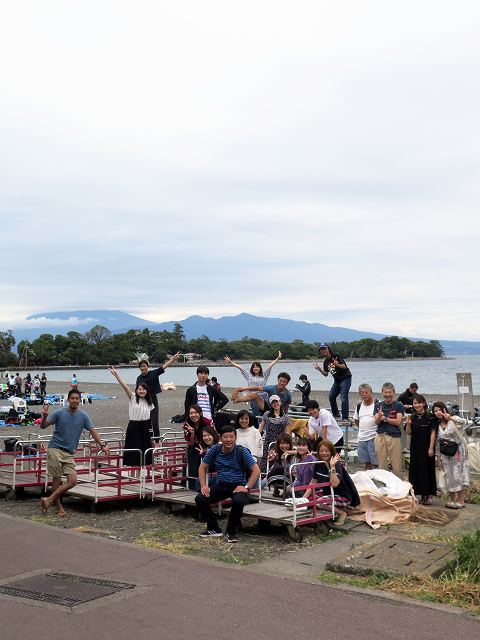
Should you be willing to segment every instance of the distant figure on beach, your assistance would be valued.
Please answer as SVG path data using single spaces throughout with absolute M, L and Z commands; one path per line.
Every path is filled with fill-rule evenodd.
M 37 397 L 40 393 L 40 379 L 38 375 L 39 374 L 35 374 L 33 381 L 33 391 Z
M 301 391 L 302 395 L 302 404 L 304 407 L 309 400 L 309 398 L 311 391 L 311 385 L 306 375 L 304 373 L 298 377 L 302 384 L 295 384 L 295 388 Z
M 255 360 L 248 371 L 237 363 L 231 360 L 229 356 L 224 357 L 225 362 L 237 368 L 246 380 L 248 386 L 264 386 L 266 385 L 272 369 L 282 357 L 282 352 L 279 351 L 276 359 L 275 359 L 269 364 L 265 370 L 263 370 L 261 363 Z M 253 399 L 250 403 L 251 410 L 254 416 L 259 416 L 261 412 L 256 402 Z
M 375 421 L 374 412 L 376 404 L 370 384 L 362 383 L 358 389 L 361 400 L 357 405 L 353 416 L 353 420 L 358 428 L 358 462 L 365 464 L 365 470 L 371 470 L 378 465 L 375 449 L 375 440 L 377 432 L 377 426 Z
M 418 392 L 418 385 L 416 382 L 412 382 L 409 386 L 403 393 L 398 396 L 397 400 L 403 404 L 405 409 L 405 414 L 411 414 L 413 411 L 413 401 L 414 397 Z
M 156 433 L 159 429 L 159 415 L 158 394 L 161 393 L 161 386 L 159 382 L 159 376 L 163 374 L 166 368 L 170 367 L 173 363 L 177 361 L 180 356 L 180 352 L 177 352 L 161 366 L 155 369 L 149 370 L 149 362 L 145 359 L 140 360 L 138 364 L 141 373 L 137 376 L 136 383 L 137 385 L 141 383 L 146 384 L 150 392 L 153 405 L 151 419 L 152 427 Z
M 31 393 L 32 385 L 32 381 L 31 374 L 29 373 L 28 372 L 24 380 L 24 391 L 25 395 L 30 395 Z
M 159 444 L 159 435 L 158 423 L 154 429 L 151 420 L 151 413 L 153 406 L 152 396 L 149 387 L 143 382 L 137 383 L 134 392 L 130 389 L 117 372 L 113 366 L 109 370 L 116 379 L 127 395 L 129 402 L 128 410 L 129 416 L 129 420 L 125 435 L 125 449 L 139 449 L 143 454 L 154 446 Z M 129 466 L 141 466 L 143 461 L 136 451 L 125 451 L 123 458 L 124 465 Z M 145 464 L 151 464 L 152 458 L 152 452 L 150 451 L 149 456 L 145 458 Z
M 52 503 L 54 503 L 59 517 L 67 517 L 61 501 L 63 494 L 76 485 L 77 481 L 75 463 L 73 455 L 78 446 L 79 441 L 84 429 L 90 432 L 91 436 L 104 453 L 109 454 L 108 447 L 101 439 L 88 414 L 79 409 L 81 397 L 80 392 L 72 388 L 67 395 L 68 405 L 56 411 L 48 418 L 49 405 L 45 403 L 42 415 L 41 430 L 54 425 L 53 435 L 49 442 L 47 452 L 47 466 L 48 474 L 52 479 L 52 494 L 48 497 L 41 498 L 41 506 L 43 514 L 47 512 Z M 62 483 L 62 476 L 66 476 L 66 482 Z
M 15 380 L 16 378 L 13 374 L 9 374 L 8 380 L 7 385 L 8 383 L 8 389 L 9 395 L 13 395 L 15 394 L 16 384 Z
M 204 417 L 213 421 L 215 420 L 215 414 L 224 406 L 228 403 L 228 398 L 224 393 L 218 390 L 213 386 L 206 383 L 209 376 L 209 371 L 208 367 L 204 365 L 200 365 L 196 370 L 197 376 L 197 382 L 188 388 L 186 392 L 184 406 L 186 416 L 188 416 L 188 411 L 191 406 L 197 404 L 201 407 Z
M 217 378 L 214 376 L 212 376 L 211 380 L 211 384 L 217 391 L 221 391 L 221 386 L 218 382 Z
M 14 380 L 15 388 L 15 395 L 18 397 L 22 397 L 22 388 L 21 390 L 22 384 L 22 379 L 19 373 L 20 372 L 17 372 Z
M 41 377 L 40 380 L 40 394 L 42 397 L 46 395 L 46 391 L 47 379 L 45 372 L 43 372 Z
M 324 359 L 323 366 L 316 362 L 313 367 L 327 378 L 329 372 L 333 376 L 334 382 L 329 393 L 329 399 L 332 413 L 335 418 L 339 418 L 340 414 L 337 404 L 337 398 L 340 394 L 341 404 L 341 417 L 344 424 L 348 424 L 349 414 L 349 392 L 352 379 L 352 375 L 344 359 L 337 353 L 332 352 L 328 344 L 323 342 L 319 347 L 319 353 Z
M 71 380 L 71 385 L 72 389 L 77 389 L 78 387 L 78 379 L 75 373 L 74 373 Z
M 388 461 L 389 461 L 394 474 L 403 480 L 403 461 L 401 449 L 401 426 L 403 421 L 404 409 L 403 404 L 394 399 L 395 389 L 394 385 L 389 382 L 385 382 L 382 386 L 383 401 L 376 404 L 374 409 L 375 421 L 377 428 L 377 435 L 375 439 L 375 451 L 380 469 L 389 470 Z

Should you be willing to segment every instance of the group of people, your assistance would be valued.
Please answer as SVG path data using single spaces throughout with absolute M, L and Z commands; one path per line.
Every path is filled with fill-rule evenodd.
M 424 396 L 418 393 L 418 383 L 411 383 L 408 389 L 395 400 L 395 389 L 392 383 L 386 381 L 382 387 L 382 400 L 375 400 L 371 386 L 367 384 L 361 384 L 358 391 L 361 399 L 356 408 L 353 417 L 358 429 L 358 461 L 365 464 L 366 470 L 378 467 L 382 469 L 391 469 L 398 477 L 403 478 L 403 459 L 401 441 L 402 427 L 410 438 L 410 453 L 408 478 L 419 501 L 425 505 L 431 505 L 437 492 L 436 473 L 436 459 L 440 471 L 445 474 L 445 483 L 451 499 L 445 506 L 455 509 L 465 508 L 465 491 L 469 484 L 469 469 L 467 443 L 464 433 L 465 420 L 449 413 L 447 406 L 441 401 L 434 402 L 430 410 Z
M 21 397 L 26 396 L 30 397 L 33 393 L 38 398 L 44 397 L 46 394 L 47 378 L 45 372 L 40 376 L 36 373 L 32 379 L 31 373 L 26 374 L 25 378 L 23 378 L 18 371 L 15 375 L 7 371 L 3 374 L 6 381 L 8 395 L 11 396 Z
M 238 524 L 250 491 L 258 486 L 261 474 L 277 496 L 281 487 L 292 495 L 310 498 L 315 484 L 325 485 L 315 492 L 324 506 L 330 506 L 325 482 L 333 487 L 335 504 L 342 517 L 345 508 L 358 506 L 359 500 L 354 484 L 340 460 L 340 453 L 344 444 L 342 425 L 350 423 L 348 397 L 351 381 L 351 373 L 344 359 L 323 342 L 319 347 L 324 361 L 313 366 L 324 375 L 332 375 L 334 381 L 329 395 L 331 411 L 320 407 L 317 401 L 309 399 L 310 384 L 306 375 L 301 377 L 303 405 L 310 416 L 304 434 L 292 436 L 292 420 L 289 414 L 292 396 L 287 387 L 292 377 L 285 371 L 278 373 L 276 384 L 267 384 L 271 371 L 281 358 L 282 353 L 264 369 L 258 361 L 247 370 L 226 356 L 224 361 L 240 370 L 248 385 L 234 389 L 231 399 L 234 403 L 249 403 L 250 409 L 236 413 L 234 424 L 222 424 L 218 413 L 229 401 L 217 381 L 210 380 L 208 367 L 201 365 L 196 369 L 197 381 L 185 391 L 183 432 L 187 447 L 189 489 L 198 490 L 196 502 L 207 525 L 204 537 L 223 535 L 209 505 L 230 496 L 233 504 L 225 534 L 230 542 L 236 542 Z M 448 508 L 464 507 L 464 491 L 468 483 L 468 465 L 461 419 L 451 416 L 443 402 L 435 402 L 430 413 L 425 398 L 419 394 L 416 382 L 396 400 L 394 385 L 386 381 L 382 387 L 382 400 L 375 400 L 370 384 L 361 384 L 359 388 L 360 401 L 354 411 L 353 419 L 358 428 L 358 460 L 368 468 L 390 469 L 401 478 L 403 474 L 401 439 L 402 427 L 411 437 L 409 478 L 420 501 L 428 506 L 436 492 L 435 475 L 435 453 L 445 474 L 451 498 Z M 134 391 L 122 380 L 116 368 L 109 369 L 129 398 L 124 461 L 125 466 L 139 465 L 137 451 L 147 452 L 160 443 L 158 395 L 161 391 L 159 376 L 179 358 L 178 352 L 160 367 L 151 370 L 146 359 L 139 362 L 139 372 Z M 68 395 L 68 406 L 48 418 L 48 407 L 44 408 L 42 427 L 55 423 L 55 432 L 49 446 L 48 463 L 54 482 L 52 495 L 41 502 L 44 511 L 54 502 L 62 515 L 61 496 L 66 489 L 59 479 L 67 471 L 67 486 L 74 484 L 73 453 L 83 428 L 89 429 L 101 448 L 107 449 L 88 419 L 76 419 L 82 412 L 78 407 L 79 391 L 73 387 Z M 66 436 L 64 424 L 74 423 L 74 436 Z M 286 479 L 292 463 L 296 463 L 292 485 Z M 341 396 L 341 414 L 335 401 Z

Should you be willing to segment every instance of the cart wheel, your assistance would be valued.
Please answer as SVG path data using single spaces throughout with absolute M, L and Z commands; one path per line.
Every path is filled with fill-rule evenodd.
M 287 531 L 288 539 L 293 542 L 299 543 L 302 542 L 303 538 L 303 533 L 301 529 L 297 527 L 296 528 L 291 525 L 287 525 Z
M 315 535 L 325 536 L 329 533 L 330 529 L 327 523 L 325 522 L 319 522 L 314 525 L 314 531 Z
M 160 505 L 160 509 L 161 513 L 166 515 L 170 515 L 172 511 L 172 505 L 168 503 L 164 502 L 161 502 Z

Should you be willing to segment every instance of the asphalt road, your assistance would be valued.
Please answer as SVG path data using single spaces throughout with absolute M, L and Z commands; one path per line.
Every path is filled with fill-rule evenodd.
M 249 638 L 274 640 L 301 637 L 337 639 L 384 640 L 461 638 L 467 640 L 480 639 L 480 624 L 470 617 L 399 602 L 393 602 L 313 584 L 259 574 L 245 569 L 237 569 L 103 539 L 0 515 L 0 579 L 3 583 L 14 576 L 45 570 L 53 570 L 137 584 L 135 591 L 100 599 L 71 609 L 0 595 L 0 637 L 9 640 L 32 638 L 36 640 L 92 640 L 97 637 L 106 640 L 153 640 L 214 639 L 245 640 Z

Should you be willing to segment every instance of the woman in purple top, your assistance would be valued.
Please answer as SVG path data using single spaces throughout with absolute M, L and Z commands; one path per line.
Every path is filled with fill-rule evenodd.
M 295 477 L 293 488 L 295 492 L 295 496 L 300 497 L 305 493 L 306 489 L 296 489 L 296 487 L 304 487 L 310 484 L 313 476 L 314 464 L 318 460 L 311 454 L 311 443 L 308 438 L 298 437 L 296 443 L 297 458 L 294 461 L 294 463 L 306 463 L 310 462 L 313 464 L 306 464 L 294 467 Z

